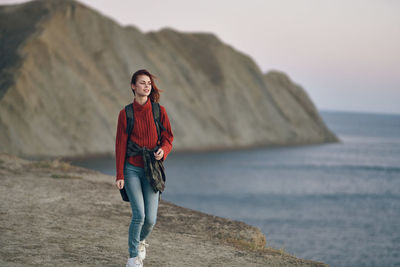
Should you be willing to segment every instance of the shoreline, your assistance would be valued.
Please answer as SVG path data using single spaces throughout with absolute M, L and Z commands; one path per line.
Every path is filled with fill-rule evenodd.
M 35 161 L 25 160 L 12 155 L 0 154 L 1 200 L 0 204 L 2 237 L 0 251 L 2 255 L 0 262 L 2 266 L 20 264 L 50 266 L 58 265 L 101 266 L 120 266 L 126 263 L 127 255 L 127 235 L 131 212 L 129 203 L 123 202 L 111 176 L 102 174 L 96 171 L 74 166 L 59 160 Z M 148 241 L 150 246 L 144 266 L 226 266 L 329 266 L 323 263 L 297 258 L 282 250 L 265 247 L 265 237 L 259 229 L 241 222 L 218 217 L 178 206 L 172 203 L 162 200 L 160 204 L 156 226 Z
M 313 142 L 307 143 L 295 144 L 255 144 L 246 146 L 228 147 L 219 147 L 199 149 L 173 149 L 170 154 L 198 153 L 227 152 L 237 152 L 249 150 L 269 149 L 292 148 L 308 146 L 314 146 L 334 144 L 340 144 L 344 142 L 338 138 L 338 141 Z M 79 160 L 84 160 L 102 158 L 108 157 L 115 158 L 113 151 L 109 153 L 90 153 L 83 155 L 64 156 L 60 155 L 51 156 L 49 155 L 15 155 L 23 159 L 30 160 L 60 160 L 69 162 Z M 6 154 L 8 152 L 0 152 L 1 153 Z

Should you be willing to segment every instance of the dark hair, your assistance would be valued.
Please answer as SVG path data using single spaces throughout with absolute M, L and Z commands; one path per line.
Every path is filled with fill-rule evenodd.
M 136 84 L 137 78 L 137 77 L 141 75 L 145 75 L 149 77 L 151 82 L 151 91 L 149 97 L 152 102 L 158 102 L 160 98 L 160 92 L 162 92 L 162 90 L 158 89 L 154 81 L 157 77 L 153 75 L 148 71 L 146 69 L 142 69 L 137 71 L 132 75 L 131 81 L 131 85 L 134 84 Z M 134 89 L 133 92 L 135 95 Z

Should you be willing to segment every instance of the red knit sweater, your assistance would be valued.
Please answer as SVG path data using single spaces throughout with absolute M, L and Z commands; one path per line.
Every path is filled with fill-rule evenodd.
M 153 117 L 151 101 L 149 100 L 142 106 L 134 99 L 133 103 L 134 115 L 134 127 L 130 139 L 140 146 L 144 146 L 152 150 L 157 144 L 157 132 Z M 125 109 L 122 109 L 119 114 L 118 121 L 115 150 L 116 158 L 116 172 L 117 170 L 116 180 L 124 179 L 124 175 L 123 171 L 124 167 L 127 141 L 128 137 L 126 131 L 127 126 Z M 172 148 L 173 136 L 169 120 L 165 108 L 160 105 L 160 121 L 167 131 L 161 131 L 161 148 L 165 151 L 162 160 L 165 160 Z M 144 167 L 144 163 L 141 155 L 128 157 L 128 162 L 139 167 Z

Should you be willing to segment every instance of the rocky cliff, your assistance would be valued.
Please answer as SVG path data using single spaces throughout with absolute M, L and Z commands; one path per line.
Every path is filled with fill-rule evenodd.
M 122 27 L 109 18 L 75 1 L 38 0 L 23 4 L 0 7 L 0 151 L 27 156 L 70 156 L 113 153 L 118 111 L 133 99 L 129 84 L 132 72 L 145 67 L 157 76 L 157 85 L 163 90 L 161 102 L 167 109 L 175 137 L 174 150 L 188 150 L 222 148 L 236 148 L 259 145 L 284 145 L 317 143 L 337 141 L 335 135 L 325 126 L 313 104 L 303 89 L 294 83 L 284 74 L 276 71 L 263 74 L 251 58 L 219 40 L 215 35 L 207 33 L 183 33 L 167 28 L 154 32 L 144 33 L 132 26 Z

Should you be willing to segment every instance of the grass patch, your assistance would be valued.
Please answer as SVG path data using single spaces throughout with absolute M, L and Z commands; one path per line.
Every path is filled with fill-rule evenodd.
M 60 179 L 82 179 L 82 177 L 78 176 L 63 174 L 53 174 L 52 173 L 51 178 Z
M 230 238 L 222 238 L 221 240 L 226 243 L 231 245 L 239 249 L 249 250 L 253 251 L 266 252 L 269 254 L 274 255 L 289 256 L 296 257 L 295 255 L 290 253 L 286 251 L 284 247 L 278 248 L 280 249 L 269 247 L 261 247 L 251 242 L 245 240 Z
M 58 169 L 62 171 L 68 171 L 74 167 L 68 162 L 62 161 L 58 159 L 54 159 L 56 160 L 51 160 L 39 161 L 33 162 L 29 164 L 30 167 L 37 168 Z
M 226 238 L 228 239 L 222 239 L 227 243 L 232 245 L 235 247 L 244 249 L 249 250 L 261 250 L 264 248 L 261 248 L 252 242 L 250 242 L 245 240 L 230 238 Z
M 267 247 L 263 249 L 272 253 L 276 253 L 277 254 L 289 256 L 295 257 L 297 256 L 293 253 L 290 253 L 284 249 L 286 248 L 284 247 L 278 248 L 280 249 L 270 247 Z

